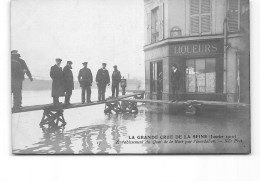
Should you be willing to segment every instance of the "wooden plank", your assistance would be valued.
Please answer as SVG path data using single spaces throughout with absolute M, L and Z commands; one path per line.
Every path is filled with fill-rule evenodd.
M 246 107 L 250 106 L 248 104 L 238 103 L 223 102 L 219 101 L 203 101 L 193 100 L 183 101 L 173 102 L 165 100 L 158 100 L 140 99 L 123 99 L 119 101 L 129 101 L 134 102 L 147 103 L 151 103 L 168 104 L 181 104 L 186 105 L 203 106 L 214 106 L 237 107 Z
M 187 104 L 187 102 L 183 101 L 171 102 L 173 101 L 163 100 L 157 100 L 141 99 L 122 99 L 119 101 L 128 101 L 133 102 L 148 103 L 153 103 L 168 104 Z
M 132 94 L 120 96 L 117 98 L 108 98 L 107 101 L 103 101 L 99 102 L 97 101 L 93 101 L 93 103 L 83 103 L 85 104 L 79 103 L 73 103 L 69 105 L 62 104 L 57 106 L 55 106 L 52 104 L 35 105 L 33 106 L 26 106 L 19 109 L 14 109 L 13 108 L 12 113 L 16 113 L 27 112 L 41 110 L 47 109 L 52 110 L 56 110 L 67 109 L 83 107 L 97 105 L 104 104 L 108 102 L 115 102 L 125 98 L 134 97 L 134 96 L 144 94 L 142 93 L 136 93 Z
M 196 104 L 211 106 L 219 106 L 234 107 L 248 107 L 249 105 L 250 104 L 238 103 L 231 102 L 215 101 L 204 101 L 194 100 L 190 100 L 186 102 L 192 105 L 198 105 Z

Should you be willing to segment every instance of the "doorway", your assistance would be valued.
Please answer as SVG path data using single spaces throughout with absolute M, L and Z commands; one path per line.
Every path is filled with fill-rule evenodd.
M 163 66 L 162 61 L 157 61 L 155 62 L 151 62 L 150 65 L 150 81 L 151 97 L 149 98 L 156 100 L 162 100 L 163 90 Z

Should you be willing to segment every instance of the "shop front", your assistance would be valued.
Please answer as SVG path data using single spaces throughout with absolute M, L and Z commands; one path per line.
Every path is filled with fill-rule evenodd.
M 151 74 L 146 76 L 146 81 L 150 81 L 146 87 L 147 97 L 151 99 L 166 100 L 172 100 L 172 86 L 170 76 L 173 64 L 177 65 L 181 74 L 179 94 L 179 100 L 203 100 L 226 101 L 226 96 L 223 92 L 223 75 L 224 69 L 223 65 L 224 55 L 224 39 L 213 39 L 209 40 L 200 40 L 169 43 L 166 45 L 146 51 L 146 73 Z M 149 71 L 148 72 L 148 64 L 149 65 Z

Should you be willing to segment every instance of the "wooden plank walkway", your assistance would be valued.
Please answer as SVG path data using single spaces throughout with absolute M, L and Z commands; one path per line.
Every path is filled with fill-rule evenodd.
M 249 107 L 249 104 L 239 103 L 235 103 L 216 101 L 208 101 L 194 100 L 182 101 L 174 102 L 166 100 L 160 100 L 140 99 L 126 99 L 128 98 L 140 95 L 142 95 L 145 93 L 142 91 L 138 92 L 140 93 L 135 93 L 117 97 L 119 98 L 108 98 L 107 101 L 103 101 L 99 102 L 97 101 L 93 101 L 93 103 L 83 103 L 85 104 L 79 103 L 73 103 L 69 105 L 62 104 L 57 106 L 55 106 L 52 104 L 44 104 L 40 105 L 26 106 L 19 109 L 16 109 L 12 110 L 12 113 L 17 113 L 42 110 L 48 109 L 51 110 L 58 110 L 76 108 L 103 104 L 116 102 L 121 101 L 134 102 L 147 103 L 170 104 L 178 106 L 187 106 L 192 105 L 195 107 L 213 107 L 211 108 L 218 107 L 238 108 L 243 107 Z
M 184 101 L 173 102 L 168 100 L 158 100 L 142 99 L 121 99 L 120 101 L 136 102 L 143 103 L 151 103 L 166 104 L 175 104 L 182 105 L 187 103 L 187 100 L 186 102 Z
M 120 100 L 123 99 L 136 96 L 138 95 L 142 95 L 144 93 L 135 93 L 133 94 L 132 94 L 120 96 L 117 98 L 108 98 L 107 101 L 103 101 L 99 102 L 97 101 L 93 101 L 93 103 L 83 103 L 85 104 L 79 103 L 72 103 L 69 105 L 62 104 L 60 105 L 55 106 L 52 104 L 44 104 L 40 105 L 26 106 L 19 109 L 14 109 L 13 108 L 12 113 L 18 113 L 34 111 L 42 110 L 46 109 L 55 110 L 69 109 L 73 108 L 77 108 L 89 106 L 98 105 L 102 104 L 115 102 Z
M 140 99 L 123 99 L 119 101 L 123 101 L 135 102 L 146 103 L 153 103 L 166 104 L 183 105 L 187 105 L 202 106 L 200 105 L 207 106 L 217 106 L 222 107 L 220 106 L 233 107 L 248 107 L 249 105 L 250 104 L 238 103 L 225 102 L 219 101 L 206 101 L 196 100 L 180 101 L 174 102 L 166 100 L 158 100 Z
M 191 100 L 187 101 L 187 102 L 193 105 L 197 105 L 200 104 L 206 106 L 219 106 L 234 107 L 238 108 L 239 107 L 249 107 L 249 104 L 241 103 L 230 102 L 216 101 L 208 101 L 194 100 Z

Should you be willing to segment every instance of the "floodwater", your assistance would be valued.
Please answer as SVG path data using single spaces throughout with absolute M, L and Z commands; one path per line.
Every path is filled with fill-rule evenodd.
M 248 113 L 206 114 L 199 116 L 190 116 L 183 114 L 176 115 L 165 112 L 159 107 L 150 107 L 143 105 L 138 106 L 139 112 L 136 114 L 104 114 L 104 104 L 100 105 L 64 110 L 64 117 L 67 123 L 65 127 L 53 129 L 44 128 L 40 128 L 39 124 L 42 117 L 43 111 L 36 111 L 23 113 L 13 114 L 12 119 L 12 131 L 13 153 L 18 154 L 160 154 L 183 153 L 246 153 L 250 151 L 250 125 Z M 50 91 L 43 91 L 33 92 L 27 91 L 23 93 L 23 106 L 50 103 L 51 104 Z M 80 102 L 80 90 L 74 90 L 71 102 Z M 94 88 L 92 91 L 92 101 L 96 100 L 97 92 Z M 215 142 L 209 139 L 211 135 L 216 136 Z M 231 138 L 231 142 L 221 138 L 221 136 Z M 108 89 L 107 96 L 111 95 Z

